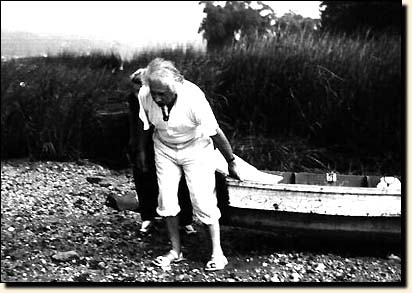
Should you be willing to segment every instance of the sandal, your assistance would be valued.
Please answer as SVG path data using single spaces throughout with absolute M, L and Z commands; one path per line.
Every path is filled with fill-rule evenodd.
M 146 221 L 143 221 L 141 225 L 140 232 L 144 233 L 148 233 L 153 227 L 153 222 L 149 220 L 144 220 Z
M 190 225 L 185 225 L 183 228 L 184 231 L 186 235 L 192 235 L 197 233 L 197 232 L 192 225 L 188 224 Z
M 170 266 L 171 263 L 176 263 L 185 260 L 181 251 L 179 255 L 173 250 L 170 250 L 167 254 L 160 256 L 156 257 L 156 258 L 152 263 L 157 266 L 161 267 L 165 267 Z
M 228 262 L 227 258 L 223 255 L 219 256 L 212 256 L 210 260 L 207 263 L 205 267 L 205 270 L 208 271 L 215 271 L 224 269 Z

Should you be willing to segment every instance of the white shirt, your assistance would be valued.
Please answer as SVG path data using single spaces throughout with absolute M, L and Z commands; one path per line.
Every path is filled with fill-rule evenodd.
M 209 137 L 217 134 L 218 124 L 209 103 L 201 89 L 190 81 L 184 80 L 183 84 L 178 84 L 176 88 L 177 96 L 175 103 L 170 112 L 168 121 L 163 121 L 163 116 L 160 108 L 153 100 L 150 93 L 150 89 L 148 85 L 143 85 L 140 90 L 138 96 L 140 107 L 139 117 L 143 122 L 145 130 L 149 129 L 149 123 L 155 126 L 155 134 L 164 144 L 174 146 L 182 144 L 185 145 L 198 138 L 203 137 Z

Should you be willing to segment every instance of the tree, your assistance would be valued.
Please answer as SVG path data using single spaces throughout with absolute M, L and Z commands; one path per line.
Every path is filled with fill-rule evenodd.
M 338 33 L 345 33 L 350 34 L 369 31 L 373 34 L 385 32 L 397 33 L 401 33 L 402 7 L 400 2 L 382 1 L 365 2 L 359 1 L 322 1 L 320 6 L 325 7 L 321 15 L 321 19 L 322 31 L 328 31 Z
M 320 20 L 302 16 L 293 12 L 288 12 L 281 17 L 277 18 L 273 27 L 273 31 L 275 36 L 280 37 L 287 35 L 294 34 L 299 34 L 312 33 L 317 30 L 320 26 Z
M 227 1 L 223 7 L 215 3 L 218 1 L 200 1 L 199 4 L 205 4 L 204 11 L 206 15 L 199 28 L 199 32 L 203 32 L 203 37 L 207 42 L 207 50 L 214 50 L 219 49 L 225 46 L 231 45 L 240 37 L 256 38 L 266 33 L 271 29 L 271 23 L 274 18 L 274 13 L 271 7 L 257 0 L 257 8 L 252 8 L 252 1 Z

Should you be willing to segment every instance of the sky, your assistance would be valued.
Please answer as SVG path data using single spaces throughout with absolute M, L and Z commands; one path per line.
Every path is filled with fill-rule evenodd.
M 194 43 L 202 41 L 202 37 L 197 31 L 204 16 L 203 7 L 198 1 L 1 1 L 1 28 L 10 31 L 25 31 L 45 35 L 74 36 L 137 45 L 155 43 Z M 305 17 L 320 18 L 319 7 L 320 1 L 262 1 L 272 6 L 277 16 L 281 16 L 290 10 Z

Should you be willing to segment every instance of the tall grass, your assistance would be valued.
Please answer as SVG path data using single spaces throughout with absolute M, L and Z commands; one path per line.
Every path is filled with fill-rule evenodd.
M 203 89 L 212 106 L 221 126 L 229 137 L 237 153 L 261 169 L 297 170 L 334 168 L 343 172 L 361 173 L 365 170 L 401 174 L 403 134 L 403 98 L 401 42 L 400 37 L 385 35 L 378 39 L 350 38 L 345 36 L 321 35 L 305 33 L 286 35 L 280 38 L 264 39 L 252 42 L 242 40 L 232 47 L 216 53 L 208 53 L 189 47 L 151 49 L 140 52 L 124 64 L 124 72 L 112 75 L 113 56 L 97 53 L 86 56 L 66 53 L 53 58 L 33 59 L 23 62 L 13 61 L 2 63 L 2 138 L 6 135 L 9 140 L 14 134 L 13 129 L 21 129 L 29 152 L 39 154 L 52 150 L 52 144 L 58 157 L 67 157 L 66 153 L 84 152 L 86 148 L 85 125 L 96 128 L 95 111 L 109 99 L 123 101 L 131 88 L 127 76 L 138 68 L 146 66 L 149 61 L 159 56 L 173 61 L 185 76 Z M 2 142 L 2 157 L 7 147 Z M 28 86 L 20 87 L 20 81 L 25 81 Z
M 232 99 L 234 105 L 238 105 L 238 114 L 250 117 L 258 117 L 266 124 L 265 128 L 274 132 L 295 130 L 304 133 L 315 134 L 326 127 L 332 122 L 347 126 L 351 120 L 361 121 L 371 128 L 376 121 L 371 116 L 379 113 L 381 117 L 391 119 L 396 118 L 387 111 L 390 109 L 399 114 L 402 94 L 401 73 L 401 47 L 400 39 L 383 38 L 375 41 L 355 40 L 327 35 L 318 39 L 311 35 L 292 35 L 281 39 L 276 39 L 250 44 L 240 44 L 227 52 L 223 69 L 221 92 Z
M 252 43 L 242 42 L 222 54 L 225 58 L 219 79 L 220 85 L 216 90 L 228 99 L 230 106 L 229 120 L 235 122 L 234 129 L 240 129 L 271 136 L 288 135 L 297 135 L 319 146 L 349 152 L 367 157 L 374 156 L 384 160 L 388 158 L 394 160 L 394 164 L 400 169 L 402 140 L 402 106 L 401 45 L 400 37 L 384 36 L 375 40 L 353 39 L 342 36 L 303 34 L 296 34 L 277 39 L 273 39 Z
M 27 154 L 37 159 L 45 158 L 62 160 L 79 158 L 80 154 L 84 148 L 84 142 L 89 139 L 89 134 L 98 131 L 98 122 L 95 118 L 99 103 L 110 96 L 115 95 L 118 90 L 117 83 L 112 81 L 113 77 L 106 68 L 100 69 L 85 66 L 80 62 L 76 65 L 75 61 L 79 61 L 80 57 L 66 53 L 56 58 L 35 58 L 11 61 L 2 63 L 1 70 L 2 94 L 1 98 L 2 108 L 1 118 L 2 138 L 2 158 Z

